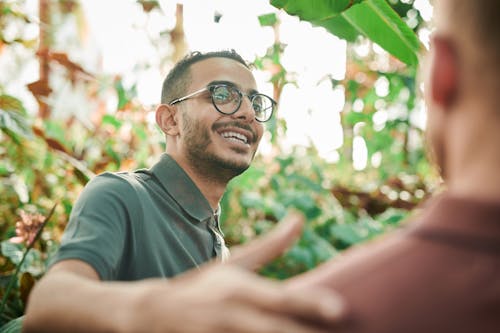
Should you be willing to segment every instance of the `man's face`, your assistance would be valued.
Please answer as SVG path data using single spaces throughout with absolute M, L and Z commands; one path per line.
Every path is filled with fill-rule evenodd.
M 204 168 L 206 172 L 223 172 L 234 177 L 248 168 L 254 156 L 263 133 L 263 125 L 255 120 L 255 115 L 250 102 L 248 98 L 244 96 L 239 110 L 233 114 L 229 115 L 222 114 L 216 110 L 211 100 L 210 92 L 205 92 L 194 98 L 188 99 L 180 104 L 180 132 L 181 148 L 185 156 L 195 168 Z M 191 83 L 187 93 L 199 90 L 214 82 L 230 82 L 246 95 L 256 90 L 256 82 L 250 71 L 244 66 L 235 60 L 224 58 L 210 58 L 194 64 L 190 67 Z

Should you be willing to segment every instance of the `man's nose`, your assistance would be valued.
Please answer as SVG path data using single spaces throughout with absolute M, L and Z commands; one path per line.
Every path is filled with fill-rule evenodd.
M 255 112 L 253 108 L 252 103 L 249 97 L 243 95 L 242 99 L 241 104 L 238 110 L 233 115 L 234 117 L 239 119 L 243 119 L 249 122 L 253 121 L 255 118 Z

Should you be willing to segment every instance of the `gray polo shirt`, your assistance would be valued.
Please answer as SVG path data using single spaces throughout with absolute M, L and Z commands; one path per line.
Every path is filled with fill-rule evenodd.
M 67 259 L 77 259 L 87 262 L 96 270 L 102 280 L 135 280 L 153 277 L 171 277 L 197 266 L 215 257 L 224 258 L 228 252 L 223 240 L 218 221 L 206 199 L 182 168 L 168 154 L 163 154 L 159 162 L 150 169 L 138 170 L 134 172 L 104 173 L 92 179 L 85 187 L 73 208 L 68 225 L 63 235 L 60 248 L 52 263 Z

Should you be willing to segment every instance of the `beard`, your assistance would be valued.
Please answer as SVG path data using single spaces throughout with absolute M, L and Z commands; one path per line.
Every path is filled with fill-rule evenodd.
M 209 178 L 215 179 L 227 182 L 247 170 L 250 166 L 250 162 L 241 162 L 224 158 L 209 150 L 209 146 L 212 142 L 210 138 L 210 133 L 209 129 L 200 122 L 190 118 L 186 111 L 182 114 L 184 126 L 183 127 L 187 158 L 193 167 L 198 170 L 199 174 L 204 175 Z M 210 129 L 214 133 L 216 124 Z M 255 154 L 255 151 L 252 158 Z

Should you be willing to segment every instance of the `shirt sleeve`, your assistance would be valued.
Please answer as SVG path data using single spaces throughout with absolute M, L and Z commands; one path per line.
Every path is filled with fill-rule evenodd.
M 102 280 L 113 280 L 117 274 L 123 255 L 128 226 L 138 212 L 136 193 L 126 179 L 118 174 L 104 173 L 91 180 L 84 189 L 73 207 L 68 224 L 62 238 L 60 247 L 51 264 L 68 259 L 79 259 L 91 265 L 96 271 Z

